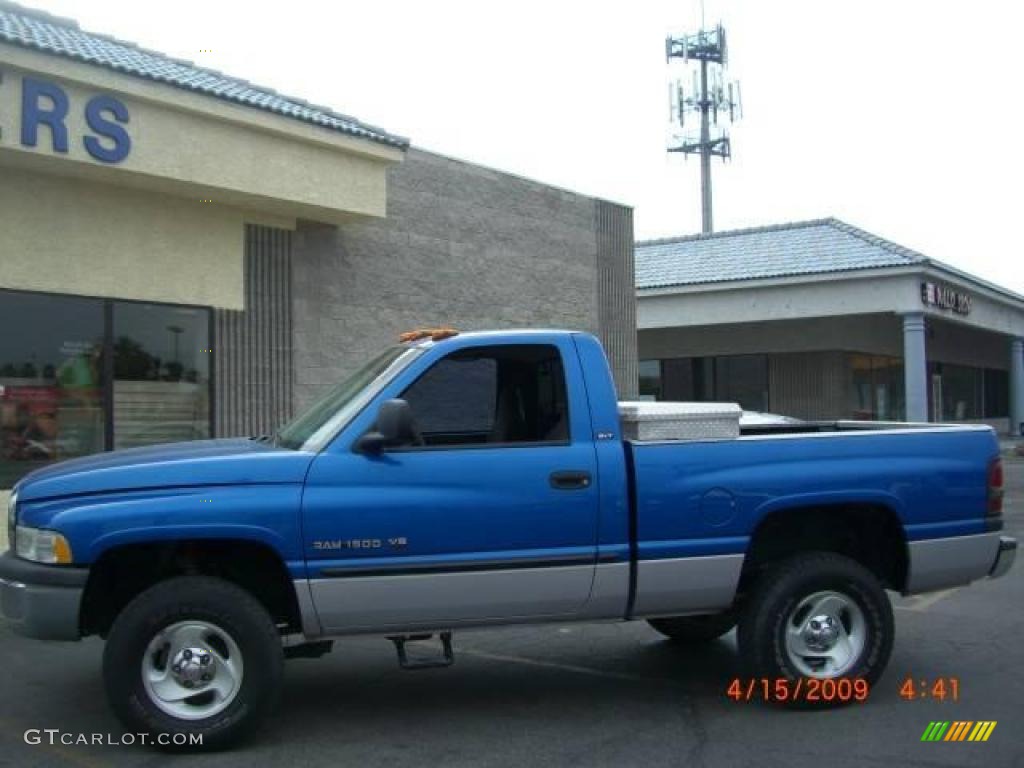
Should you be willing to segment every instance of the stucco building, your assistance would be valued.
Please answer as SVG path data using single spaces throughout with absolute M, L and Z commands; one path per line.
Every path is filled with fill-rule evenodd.
M 1020 434 L 1024 413 L 1024 297 L 834 218 L 638 243 L 636 253 L 641 394 L 662 399 L 739 401 L 746 408 L 812 419 L 853 419 L 986 422 L 1004 433 Z
M 0 1 L 0 375 L 0 489 L 50 460 L 168 440 L 269 432 L 403 329 L 447 322 L 462 328 L 557 326 L 596 331 L 606 343 L 623 392 L 636 388 L 632 213 L 625 207 L 419 150 L 403 138 L 343 114 L 83 29 L 71 21 Z

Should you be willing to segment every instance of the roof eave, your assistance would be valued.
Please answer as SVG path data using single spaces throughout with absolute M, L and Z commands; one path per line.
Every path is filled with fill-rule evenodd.
M 41 45 L 31 40 L 4 38 L 0 39 L 0 45 L 8 49 L 30 51 L 48 58 L 73 62 L 109 73 L 114 73 L 144 82 L 160 83 L 178 91 L 195 94 L 219 102 L 233 104 L 259 113 L 276 115 L 292 122 L 314 126 L 331 133 L 399 150 L 404 153 L 410 147 L 410 139 L 396 135 L 325 106 L 313 104 L 303 99 L 279 93 L 272 89 L 183 60 L 106 35 L 81 30 L 77 22 L 13 3 L 0 0 L 0 12 L 31 19 L 35 22 L 72 30 L 78 34 L 153 57 L 249 88 L 253 92 L 275 97 L 289 107 L 317 112 L 316 119 L 288 114 L 284 111 L 265 107 L 227 93 L 215 93 L 205 88 L 191 87 L 185 83 L 87 58 L 68 50 L 61 50 Z M 323 124 L 319 119 L 349 124 L 348 126 Z
M 638 298 L 767 288 L 790 285 L 804 285 L 840 281 L 893 278 L 916 274 L 936 279 L 964 283 L 991 299 L 1013 306 L 1016 310 L 1024 311 L 1024 296 L 960 270 L 947 264 L 929 258 L 917 263 L 899 266 L 861 268 L 829 272 L 717 281 L 713 282 L 643 287 L 635 288 Z
M 842 270 L 751 278 L 742 278 L 709 282 L 637 287 L 638 295 L 647 296 L 700 293 L 705 292 L 753 289 L 783 285 L 796 285 L 831 282 L 837 280 L 848 280 L 895 277 L 920 272 L 927 265 L 920 263 L 915 264 L 880 267 L 865 267 Z
M 0 61 L 12 68 L 36 73 L 89 88 L 98 88 L 168 108 L 245 125 L 298 140 L 316 143 L 387 162 L 401 162 L 407 150 L 268 110 L 260 109 L 233 101 L 214 97 L 154 79 L 141 77 L 71 57 L 58 56 L 45 51 L 0 40 Z

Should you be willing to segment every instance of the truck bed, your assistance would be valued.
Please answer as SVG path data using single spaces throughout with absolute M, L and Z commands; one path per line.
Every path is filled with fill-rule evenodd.
M 868 502 L 886 505 L 899 515 L 913 540 L 917 518 L 926 513 L 930 536 L 980 533 L 983 524 L 978 512 L 986 506 L 986 467 L 999 453 L 994 431 L 982 425 L 915 425 L 836 421 L 755 429 L 734 440 L 684 441 L 626 441 L 634 465 L 639 549 L 688 538 L 686 549 L 691 555 L 740 550 L 762 517 L 776 508 Z
M 744 556 L 761 521 L 775 511 L 815 509 L 814 521 L 826 529 L 837 521 L 830 519 L 854 507 L 868 507 L 897 517 L 912 559 L 917 541 L 988 535 L 984 511 L 987 503 L 986 467 L 999 455 L 993 430 L 985 426 L 901 425 L 836 421 L 758 429 L 732 440 L 682 441 L 625 441 L 625 448 L 633 469 L 632 507 L 637 575 L 637 613 L 643 615 L 691 606 L 667 602 L 679 599 L 679 584 L 699 585 L 699 592 L 685 596 L 697 610 L 736 589 Z M 978 557 L 991 559 L 987 550 L 979 549 Z

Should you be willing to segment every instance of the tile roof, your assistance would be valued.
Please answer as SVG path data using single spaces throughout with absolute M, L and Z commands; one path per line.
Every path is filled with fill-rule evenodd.
M 73 59 L 259 109 L 323 127 L 356 137 L 403 149 L 408 147 L 408 140 L 333 111 L 327 107 L 317 106 L 238 79 L 107 36 L 81 31 L 76 22 L 0 0 L 0 43 L 9 43 Z
M 638 242 L 635 247 L 636 285 L 638 289 L 841 272 L 854 270 L 935 263 L 921 254 L 832 218 L 682 237 Z

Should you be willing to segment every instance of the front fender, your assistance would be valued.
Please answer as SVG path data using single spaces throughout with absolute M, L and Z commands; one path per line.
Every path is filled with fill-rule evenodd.
M 76 565 L 91 565 L 105 552 L 124 545 L 190 539 L 245 539 L 268 545 L 279 555 L 295 578 L 305 578 L 305 568 L 301 544 L 300 513 L 302 486 L 298 484 L 263 484 L 240 486 L 218 486 L 107 493 L 26 503 L 20 511 L 21 524 L 60 531 L 70 543 Z

